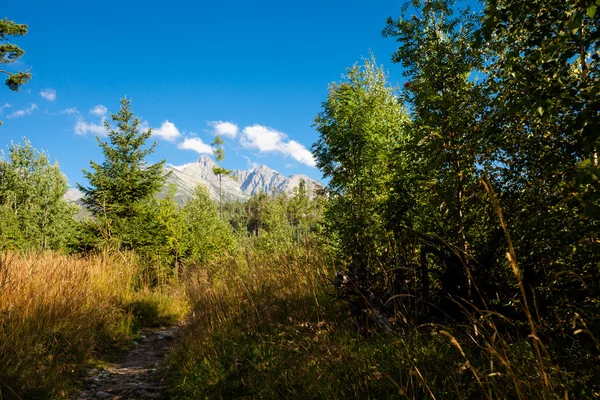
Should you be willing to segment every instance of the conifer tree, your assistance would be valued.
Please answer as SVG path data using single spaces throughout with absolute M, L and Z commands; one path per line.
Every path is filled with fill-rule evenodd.
M 213 153 L 215 156 L 216 160 L 219 165 L 213 167 L 213 173 L 218 176 L 219 186 L 219 215 L 222 219 L 223 211 L 222 180 L 223 175 L 227 176 L 231 175 L 232 171 L 221 167 L 220 163 L 224 158 L 225 155 L 223 147 L 223 142 L 222 138 L 217 134 L 212 144 L 213 148 Z
M 112 114 L 111 118 L 117 129 L 113 129 L 110 123 L 105 122 L 105 126 L 108 131 L 108 142 L 97 139 L 105 158 L 102 164 L 90 161 L 92 171 L 83 170 L 84 176 L 89 181 L 90 187 L 84 187 L 78 183 L 78 187 L 84 194 L 83 202 L 98 221 L 103 221 L 105 232 L 108 236 L 125 230 L 130 231 L 128 224 L 135 220 L 141 212 L 145 202 L 153 198 L 161 188 L 165 180 L 162 170 L 165 160 L 151 165 L 146 165 L 145 158 L 154 152 L 156 142 L 149 147 L 145 147 L 147 141 L 151 135 L 151 129 L 141 133 L 139 129 L 140 119 L 134 116 L 129 99 L 125 98 L 121 100 L 121 108 L 117 114 Z
M 5 18 L 6 19 L 0 20 L 0 73 L 6 76 L 5 84 L 13 91 L 19 91 L 20 86 L 28 82 L 32 76 L 29 70 L 25 71 L 10 72 L 1 67 L 2 65 L 12 63 L 18 60 L 25 52 L 19 47 L 6 41 L 8 36 L 21 36 L 27 34 L 28 26 L 25 24 L 18 24 Z M 0 120 L 0 125 L 3 123 Z

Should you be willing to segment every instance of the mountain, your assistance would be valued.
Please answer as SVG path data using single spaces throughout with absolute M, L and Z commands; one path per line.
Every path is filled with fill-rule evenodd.
M 84 196 L 82 192 L 75 188 L 69 188 L 63 197 L 63 199 L 67 201 L 67 202 L 80 204 L 83 197 Z
M 223 176 L 222 180 L 223 196 L 226 201 L 245 200 L 249 198 L 260 191 L 270 193 L 274 190 L 281 192 L 291 193 L 295 187 L 299 186 L 301 180 L 305 181 L 309 192 L 318 187 L 322 186 L 319 182 L 305 175 L 292 175 L 288 177 L 264 165 L 260 165 L 250 170 L 236 170 L 231 177 Z M 217 165 L 211 157 L 202 154 L 196 162 L 179 166 L 165 165 L 165 172 L 172 172 L 167 179 L 166 186 L 175 184 L 176 190 L 175 198 L 180 204 L 193 195 L 196 186 L 200 184 L 208 188 L 211 197 L 218 199 L 219 193 L 218 177 L 214 174 L 212 168 Z
M 210 157 L 202 155 L 197 162 L 187 164 L 180 166 L 166 165 L 163 172 L 167 173 L 170 172 L 166 182 L 165 187 L 172 185 L 176 187 L 175 199 L 178 203 L 182 203 L 193 195 L 196 186 L 199 184 L 208 188 L 211 197 L 218 199 L 219 188 L 218 177 L 214 174 L 212 168 L 217 165 Z M 223 175 L 222 182 L 223 193 L 225 201 L 244 200 L 248 198 L 247 194 L 240 189 L 240 184 L 230 177 Z M 165 190 L 161 193 L 164 194 Z
M 281 192 L 291 193 L 300 183 L 303 179 L 306 183 L 308 192 L 322 186 L 321 183 L 305 175 L 295 174 L 288 177 L 264 165 L 260 165 L 250 170 L 236 170 L 231 177 L 223 175 L 222 182 L 223 196 L 225 201 L 246 200 L 260 191 L 270 193 L 274 190 Z M 179 166 L 167 165 L 163 168 L 165 173 L 169 173 L 165 186 L 159 196 L 163 196 L 170 185 L 175 185 L 175 200 L 181 204 L 192 196 L 198 184 L 207 187 L 212 198 L 219 200 L 219 189 L 218 178 L 213 172 L 213 167 L 217 165 L 211 157 L 203 155 L 195 162 Z M 79 204 L 83 195 L 79 190 L 71 188 L 64 196 L 65 200 Z

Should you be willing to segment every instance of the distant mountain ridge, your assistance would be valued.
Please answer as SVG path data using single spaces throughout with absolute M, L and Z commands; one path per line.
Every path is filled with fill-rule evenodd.
M 255 168 L 248 170 L 235 170 L 231 177 L 223 175 L 222 182 L 223 196 L 225 201 L 246 200 L 260 191 L 270 193 L 274 191 L 290 193 L 304 180 L 310 193 L 315 189 L 322 186 L 321 183 L 303 174 L 295 174 L 288 177 L 264 165 L 260 165 Z M 164 170 L 165 174 L 170 172 L 164 187 L 159 196 L 163 198 L 169 186 L 175 185 L 175 200 L 181 204 L 193 196 L 196 186 L 199 184 L 207 188 L 212 198 L 219 199 L 219 189 L 218 178 L 213 172 L 213 167 L 217 165 L 213 159 L 206 155 L 201 155 L 196 162 L 191 163 L 180 166 L 165 165 Z M 83 195 L 79 190 L 72 188 L 64 196 L 65 200 L 79 204 Z
M 299 186 L 301 180 L 305 181 L 309 192 L 323 184 L 305 175 L 295 174 L 288 177 L 264 165 L 260 165 L 250 170 L 237 170 L 233 172 L 231 177 L 223 176 L 222 180 L 223 196 L 226 201 L 246 200 L 260 191 L 267 193 L 274 191 L 291 193 L 295 187 Z M 165 172 L 171 172 L 165 186 L 174 185 L 176 189 L 175 200 L 182 203 L 193 195 L 195 187 L 199 184 L 208 188 L 211 197 L 218 200 L 219 194 L 218 178 L 213 172 L 213 167 L 217 165 L 213 159 L 206 155 L 202 155 L 196 162 L 179 166 L 165 165 Z

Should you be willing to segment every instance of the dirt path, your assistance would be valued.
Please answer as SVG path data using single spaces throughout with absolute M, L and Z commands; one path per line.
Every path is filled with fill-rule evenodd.
M 79 400 L 90 399 L 111 399 L 115 400 L 128 399 L 170 399 L 164 383 L 164 378 L 166 374 L 165 366 L 163 362 L 175 334 L 180 327 L 173 326 L 160 331 L 147 333 L 118 363 L 108 365 L 101 369 L 94 369 L 89 371 L 89 377 L 86 383 L 87 387 L 85 391 L 80 394 L 75 398 Z

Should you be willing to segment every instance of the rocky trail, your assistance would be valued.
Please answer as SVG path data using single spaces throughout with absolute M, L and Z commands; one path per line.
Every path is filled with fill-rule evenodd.
M 106 366 L 100 369 L 93 369 L 89 371 L 89 377 L 86 382 L 87 388 L 75 398 L 79 400 L 100 399 L 111 399 L 115 400 L 130 399 L 170 399 L 169 394 L 164 382 L 166 372 L 165 357 L 167 353 L 179 326 L 172 326 L 166 329 L 155 332 L 146 332 L 130 351 L 126 353 L 118 362 Z

